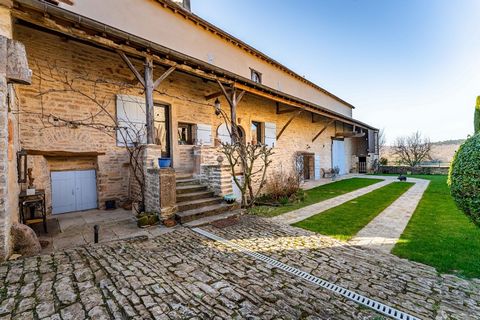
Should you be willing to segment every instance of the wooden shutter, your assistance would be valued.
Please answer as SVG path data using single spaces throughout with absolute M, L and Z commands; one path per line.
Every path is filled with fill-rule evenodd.
M 229 130 L 226 124 L 221 124 L 217 129 L 217 140 L 218 138 L 220 142 L 225 143 L 231 143 L 231 137 L 229 131 Z
M 125 95 L 117 95 L 116 106 L 118 126 L 122 128 L 117 131 L 117 146 L 123 146 L 131 144 L 135 142 L 145 143 L 147 142 L 146 135 L 146 110 L 145 99 L 141 97 Z
M 196 144 L 199 145 L 212 145 L 212 129 L 211 125 L 203 124 L 197 124 L 196 127 Z
M 316 153 L 314 156 L 314 178 L 315 180 L 319 180 L 321 177 L 320 160 L 320 154 Z
M 266 145 L 270 147 L 274 147 L 276 143 L 276 125 L 275 123 L 271 123 L 268 122 L 264 123 L 264 142 Z

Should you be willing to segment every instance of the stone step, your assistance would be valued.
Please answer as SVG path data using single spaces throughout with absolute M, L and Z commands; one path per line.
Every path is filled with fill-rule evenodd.
M 214 192 L 212 191 L 205 191 L 201 192 L 196 192 L 190 193 L 178 194 L 176 198 L 177 202 L 178 203 L 186 201 L 190 201 L 200 199 L 210 198 L 214 196 Z
M 177 177 L 176 181 L 176 185 L 178 186 L 182 185 L 186 185 L 199 184 L 199 182 L 198 180 L 193 178 L 179 179 Z
M 201 199 L 182 202 L 177 203 L 178 209 L 180 212 L 189 210 L 198 209 L 204 207 L 213 205 L 218 204 L 223 202 L 223 198 L 219 197 L 210 197 L 212 198 Z
M 243 210 L 239 209 L 231 211 L 229 211 L 219 214 L 211 216 L 204 217 L 199 219 L 188 222 L 183 224 L 183 226 L 189 227 L 191 228 L 204 226 L 212 223 L 218 221 L 226 219 L 239 217 L 239 216 L 243 214 Z
M 230 211 L 235 210 L 239 208 L 239 203 L 231 204 L 221 203 L 219 204 L 213 205 L 181 212 L 176 213 L 176 219 L 182 224 L 202 218 L 216 215 Z
M 176 172 L 176 177 L 177 181 L 179 179 L 192 179 L 193 177 L 193 173 L 185 172 Z
M 177 195 L 180 194 L 192 193 L 197 192 L 207 191 L 207 187 L 202 185 L 186 185 L 184 186 L 178 186 L 176 187 L 176 191 Z

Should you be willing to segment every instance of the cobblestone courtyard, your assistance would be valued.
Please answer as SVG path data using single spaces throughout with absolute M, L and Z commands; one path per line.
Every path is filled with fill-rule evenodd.
M 0 266 L 0 278 L 3 285 L 0 294 L 0 319 L 191 319 L 226 318 L 271 319 L 275 318 L 296 319 L 382 319 L 372 311 L 327 291 L 203 237 L 186 228 L 178 229 L 150 240 L 141 239 L 81 247 L 47 255 L 9 262 Z M 210 226 L 204 229 L 288 264 L 424 319 L 480 319 L 480 280 L 463 280 L 454 276 L 440 275 L 432 268 L 369 249 L 345 245 L 328 238 L 285 225 L 254 217 L 243 217 L 240 223 L 221 229 Z

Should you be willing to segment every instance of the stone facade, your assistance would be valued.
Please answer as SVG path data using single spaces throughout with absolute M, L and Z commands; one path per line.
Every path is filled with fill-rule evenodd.
M 135 83 L 132 73 L 117 54 L 99 49 L 70 40 L 66 41 L 56 36 L 22 26 L 16 26 L 14 37 L 25 44 L 28 56 L 34 76 L 32 86 L 17 89 L 20 102 L 20 142 L 22 147 L 30 150 L 83 152 L 88 153 L 97 152 L 98 155 L 88 160 L 90 164 L 97 172 L 97 190 L 99 207 L 103 207 L 105 200 L 115 199 L 121 203 L 129 197 L 131 177 L 128 168 L 128 155 L 124 148 L 117 146 L 115 137 L 93 128 L 83 127 L 56 127 L 48 124 L 47 114 L 53 114 L 66 119 L 81 119 L 99 111 L 98 107 L 86 98 L 72 93 L 56 93 L 44 95 L 41 100 L 37 93 L 50 89 L 59 83 L 41 82 L 36 75 L 54 65 L 72 75 L 84 74 L 90 79 L 104 79 L 110 81 Z M 179 145 L 176 140 L 177 123 L 208 124 L 212 129 L 212 138 L 216 138 L 216 129 L 223 123 L 223 119 L 214 115 L 213 101 L 205 101 L 205 94 L 219 91 L 217 85 L 194 77 L 174 72 L 160 87 L 154 96 L 155 102 L 170 106 L 171 150 L 173 164 L 176 170 L 191 172 L 198 166 L 195 153 L 197 149 L 193 146 Z M 332 125 L 314 142 L 310 141 L 323 126 L 324 122 L 312 123 L 311 114 L 304 113 L 295 119 L 276 142 L 272 170 L 278 169 L 289 170 L 293 167 L 292 157 L 297 151 L 320 155 L 320 167 L 331 168 L 331 137 L 340 129 Z M 252 121 L 269 122 L 276 123 L 277 134 L 292 115 L 290 114 L 276 114 L 276 102 L 251 95 L 246 95 L 238 106 L 238 122 L 245 132 L 247 141 L 253 140 L 250 127 Z M 76 157 L 64 158 L 60 161 L 51 157 L 32 156 L 29 163 L 33 167 L 36 186 L 47 190 L 47 206 L 51 208 L 50 172 L 58 167 L 74 169 L 83 167 Z M 115 96 L 120 93 L 138 96 L 142 96 L 142 91 L 139 85 L 118 92 L 118 88 L 106 85 L 98 88 L 96 94 L 106 100 L 109 113 L 115 115 Z M 351 153 L 357 150 L 353 139 L 346 139 L 347 166 L 351 167 Z M 206 148 L 211 156 L 204 156 L 205 161 L 201 164 L 211 164 L 218 152 L 211 146 Z M 97 116 L 97 121 L 108 124 L 111 120 L 103 113 Z M 87 93 L 93 90 L 89 85 L 80 81 L 77 85 Z M 220 97 L 222 108 L 229 108 L 226 100 Z M 155 78 L 159 76 L 163 70 L 159 67 L 156 71 Z M 135 61 L 137 68 L 141 70 L 141 62 Z

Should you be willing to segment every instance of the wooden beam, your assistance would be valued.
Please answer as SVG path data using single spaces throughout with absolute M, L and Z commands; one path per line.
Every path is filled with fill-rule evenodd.
M 125 63 L 126 63 L 129 68 L 135 76 L 137 79 L 142 85 L 145 89 L 145 83 L 144 78 L 138 71 L 135 67 L 130 60 L 123 51 L 117 50 L 117 52 Z
M 218 79 L 217 82 L 220 88 L 222 93 L 226 99 L 230 106 L 231 108 L 234 104 L 234 103 L 226 89 L 223 85 Z M 232 91 L 232 95 L 234 93 L 233 89 Z
M 175 65 L 171 67 L 165 72 L 156 80 L 155 81 L 153 85 L 153 89 L 156 90 L 161 83 L 163 81 L 174 71 L 175 71 L 177 66 Z
M 316 123 L 321 122 L 321 119 L 317 118 L 319 117 L 314 117 L 318 114 L 312 113 L 311 112 L 312 118 L 312 123 Z
M 282 110 L 279 103 L 277 101 L 276 106 L 276 113 L 278 114 L 282 114 L 289 113 L 293 112 L 297 110 L 296 108 L 287 108 Z
M 207 101 L 218 97 L 223 95 L 223 92 L 221 91 L 216 92 L 211 94 L 205 95 L 205 98 Z
M 312 140 L 313 143 L 328 127 L 329 126 L 336 120 L 333 119 L 329 121 L 319 132 Z
M 279 133 L 276 138 L 278 140 L 286 129 L 294 119 L 302 113 L 305 111 L 303 110 L 299 110 L 293 115 L 292 115 L 285 125 L 283 127 Z
M 38 155 L 50 157 L 93 157 L 101 155 L 105 155 L 105 152 L 74 152 L 64 151 L 44 150 L 26 149 L 27 155 Z

